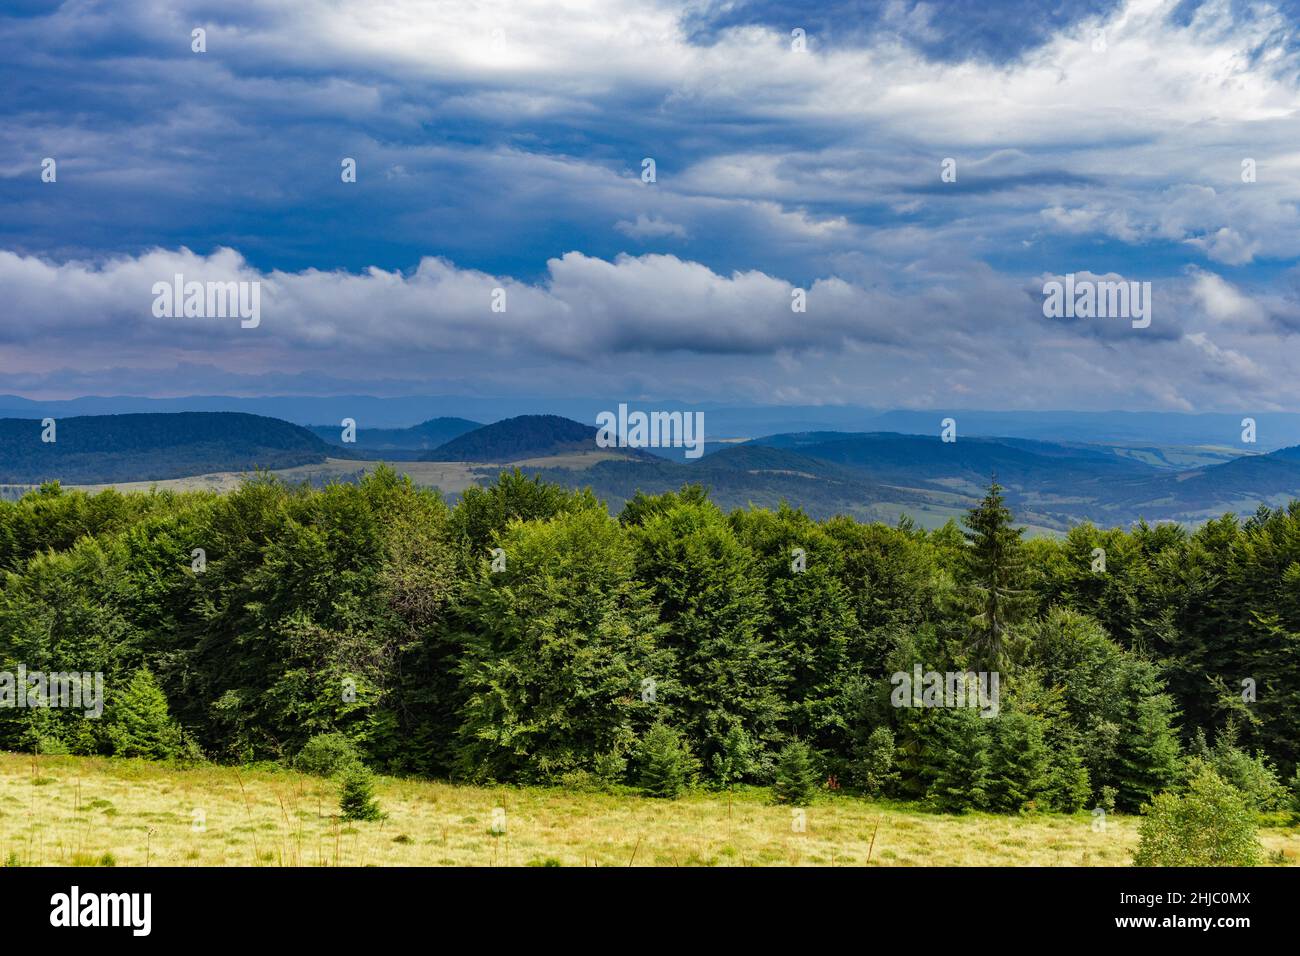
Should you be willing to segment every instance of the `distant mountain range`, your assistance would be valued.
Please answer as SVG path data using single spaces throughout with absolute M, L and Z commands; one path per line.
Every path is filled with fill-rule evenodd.
M 1049 442 L 1116 443 L 1156 446 L 1240 446 L 1241 422 L 1246 416 L 1256 419 L 1259 451 L 1300 445 L 1300 414 L 1243 409 L 1235 412 L 1188 413 L 1124 411 L 993 411 L 962 409 L 886 410 L 846 405 L 782 406 L 636 401 L 617 396 L 488 398 L 438 395 L 390 397 L 338 394 L 327 396 L 306 395 L 145 397 L 123 396 L 91 396 L 62 400 L 36 400 L 14 395 L 0 395 L 0 417 L 31 418 L 195 411 L 230 411 L 273 417 L 304 426 L 331 425 L 347 417 L 356 420 L 359 429 L 404 429 L 436 418 L 459 418 L 477 422 L 492 422 L 544 410 L 581 422 L 595 423 L 597 414 L 626 402 L 631 409 L 705 412 L 707 439 L 748 439 L 779 434 L 821 431 L 858 433 L 873 432 L 938 435 L 943 417 L 956 418 L 959 438 L 980 436 L 1029 439 Z
M 1049 441 L 1019 437 L 961 437 L 948 444 L 934 434 L 816 430 L 774 434 L 736 442 L 710 442 L 703 459 L 678 462 L 637 449 L 598 449 L 595 427 L 557 415 L 523 415 L 484 425 L 462 418 L 434 418 L 407 429 L 358 427 L 355 443 L 342 443 L 341 427 L 319 425 L 307 428 L 273 418 L 228 411 L 57 418 L 57 441 L 44 443 L 39 419 L 0 419 L 0 484 L 29 485 L 56 478 L 73 485 L 171 479 L 259 468 L 277 470 L 324 462 L 326 458 L 357 460 L 345 473 L 355 476 L 376 460 L 449 463 L 466 482 L 491 479 L 499 466 L 519 463 L 524 470 L 569 487 L 590 487 L 615 508 L 638 491 L 655 494 L 693 481 L 708 486 L 715 501 L 727 508 L 751 504 L 773 506 L 784 499 L 818 517 L 839 513 L 891 521 L 906 512 L 929 526 L 940 523 L 970 507 L 995 475 L 1020 519 L 1034 530 L 1059 531 L 1085 519 L 1108 525 L 1139 520 L 1197 522 L 1227 511 L 1252 512 L 1262 503 L 1276 506 L 1300 495 L 1300 446 L 1241 456 L 1233 448 L 1151 443 Z
M 381 428 L 358 426 L 355 432 L 355 442 L 344 443 L 342 423 L 338 426 L 317 425 L 307 426 L 311 432 L 329 444 L 338 446 L 351 454 L 367 452 L 375 453 L 374 457 L 385 457 L 395 460 L 418 460 L 428 451 L 438 447 L 466 433 L 482 427 L 482 423 L 456 417 L 442 417 L 431 419 L 409 428 Z

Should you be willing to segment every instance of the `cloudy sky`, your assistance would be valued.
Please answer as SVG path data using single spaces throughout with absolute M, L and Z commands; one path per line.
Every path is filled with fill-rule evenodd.
M 60 2 L 9 0 L 0 26 L 0 392 L 32 396 L 318 393 L 533 395 L 931 408 L 1300 410 L 1300 2 L 1081 1 L 1052 16 L 1035 0 L 789 3 L 632 0 L 351 0 Z M 1152 323 L 1043 317 L 1043 283 L 1069 273 L 1152 283 Z M 188 280 L 261 282 L 261 322 L 154 316 L 152 286 L 179 273 Z M 343 182 L 343 159 L 356 160 L 356 182 Z M 956 182 L 940 177 L 946 158 L 956 160 Z M 44 159 L 55 159 L 55 182 L 42 181 Z M 195 28 L 204 29 L 206 52 L 193 52 Z M 806 292 L 806 312 L 790 308 L 797 289 Z M 492 310 L 495 289 L 505 290 L 505 312 Z

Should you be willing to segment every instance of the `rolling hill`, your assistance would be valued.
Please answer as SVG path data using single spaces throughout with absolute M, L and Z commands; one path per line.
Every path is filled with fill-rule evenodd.
M 1217 515 L 1226 511 L 1251 512 L 1260 504 L 1275 506 L 1300 496 L 1300 447 L 1292 447 L 1264 455 L 1241 457 L 1225 463 L 1150 478 L 1144 481 L 1117 486 L 1112 493 L 1112 502 L 1115 507 L 1178 520 L 1196 520 Z
M 956 416 L 961 436 L 1001 436 L 1053 442 L 1191 448 L 1237 446 L 1242 416 L 1251 415 L 1259 422 L 1259 451 L 1269 451 L 1300 444 L 1300 412 L 1267 412 L 1245 408 L 1233 413 L 1142 412 L 1122 410 L 1094 411 L 984 411 L 972 409 L 884 410 L 850 405 L 733 405 L 713 403 L 685 403 L 661 400 L 628 404 L 636 408 L 706 412 L 709 441 L 821 430 L 843 433 L 888 432 L 923 435 L 937 435 L 942 417 Z M 162 398 L 134 396 L 86 396 L 63 400 L 38 400 L 0 393 L 0 417 L 34 419 L 150 412 L 235 411 L 276 418 L 306 426 L 351 417 L 369 427 L 400 428 L 441 415 L 487 422 L 545 409 L 579 421 L 592 421 L 599 411 L 616 407 L 619 396 L 482 398 L 442 395 L 377 396 L 341 391 L 335 394 L 265 394 L 260 396 L 196 395 Z M 265 389 L 273 393 L 277 385 L 268 378 Z
M 573 452 L 596 451 L 596 428 L 557 415 L 526 415 L 507 419 L 475 429 L 449 441 L 423 456 L 424 461 L 468 461 L 506 463 Z
M 636 459 L 600 461 L 581 471 L 540 467 L 523 469 L 549 481 L 576 488 L 589 487 L 615 509 L 639 491 L 650 494 L 679 489 L 685 483 L 699 483 L 709 488 L 711 500 L 726 510 L 747 505 L 774 507 L 784 500 L 819 518 L 841 513 L 892 522 L 905 510 L 924 510 L 954 496 L 931 496 L 884 486 L 834 462 L 820 461 L 788 449 L 745 444 L 733 445 L 687 465 L 652 456 Z
M 149 482 L 258 469 L 351 481 L 378 460 L 407 461 L 420 478 L 454 493 L 464 482 L 491 481 L 497 465 L 519 464 L 525 471 L 571 488 L 590 487 L 615 509 L 637 492 L 657 493 L 700 482 L 722 507 L 774 506 L 783 499 L 819 518 L 838 513 L 894 521 L 904 511 L 929 526 L 958 515 L 980 497 L 993 475 L 1005 488 L 1007 501 L 1024 524 L 1059 531 L 1087 519 L 1106 526 L 1140 520 L 1195 523 L 1228 511 L 1251 514 L 1260 504 L 1277 505 L 1300 496 L 1300 446 L 1222 460 L 1231 450 L 1048 441 L 1026 438 L 963 438 L 947 444 L 935 436 L 891 432 L 787 432 L 747 442 L 719 442 L 700 460 L 676 461 L 638 449 L 598 449 L 595 427 L 555 415 L 526 415 L 476 427 L 467 419 L 433 419 L 408 429 L 358 430 L 358 443 L 343 445 L 333 427 L 311 429 L 266 417 L 233 412 L 142 413 L 57 419 L 57 442 L 41 442 L 41 421 L 32 419 L 0 419 L 0 485 L 28 486 L 54 478 L 68 484 Z
M 87 483 L 165 479 L 219 471 L 286 468 L 324 461 L 328 453 L 337 456 L 336 450 L 302 427 L 276 419 L 240 413 L 153 413 L 74 417 L 56 420 L 55 442 L 42 442 L 42 422 L 30 419 L 0 419 L 0 484 L 34 484 L 53 479 L 68 483 Z
M 1252 512 L 1260 503 L 1275 504 L 1300 495 L 1300 448 L 1238 458 L 1204 467 L 1175 470 L 1169 456 L 1147 447 L 1134 456 L 1131 447 L 1049 442 L 1029 439 L 965 438 L 948 444 L 933 436 L 881 433 L 810 432 L 775 435 L 747 443 L 727 445 L 696 462 L 679 464 L 667 461 L 603 462 L 581 472 L 537 468 L 546 479 L 576 487 L 587 485 L 614 504 L 639 491 L 660 492 L 694 481 L 710 487 L 713 498 L 726 508 L 747 504 L 772 505 L 784 499 L 818 517 L 839 512 L 875 516 L 905 510 L 923 520 L 950 516 L 975 503 L 994 476 L 1004 487 L 1006 498 L 1023 522 L 1034 527 L 1062 530 L 1087 519 L 1100 524 L 1129 524 L 1142 519 L 1196 522 L 1225 511 Z

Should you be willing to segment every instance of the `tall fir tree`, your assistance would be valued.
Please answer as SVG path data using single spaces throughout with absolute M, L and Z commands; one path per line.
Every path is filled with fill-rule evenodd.
M 1116 759 L 1117 806 L 1122 810 L 1137 811 L 1154 796 L 1174 784 L 1180 773 L 1182 758 L 1175 723 L 1177 715 L 1173 699 L 1162 691 L 1154 668 L 1144 662 L 1133 662 L 1128 665 L 1126 700 L 1128 704 L 1121 724 Z
M 964 520 L 968 547 L 963 556 L 961 582 L 971 628 L 971 651 L 976 661 L 989 669 L 997 669 L 1003 664 L 1011 627 L 1024 618 L 1033 597 L 1027 586 L 1025 550 L 1021 537 L 1023 530 L 1014 526 L 1012 512 L 1004 503 L 1001 486 L 994 479 L 979 506 L 970 510 Z

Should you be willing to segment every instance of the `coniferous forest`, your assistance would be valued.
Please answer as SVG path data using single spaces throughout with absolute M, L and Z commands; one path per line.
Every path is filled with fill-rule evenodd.
M 462 781 L 637 789 L 669 798 L 688 788 L 764 784 L 792 804 L 825 787 L 915 801 L 935 811 L 1137 810 L 1209 780 L 1258 812 L 1287 807 L 1300 754 L 1300 505 L 1211 521 L 1192 531 L 1171 524 L 1108 530 L 1082 524 L 1060 539 L 1025 539 L 994 485 L 964 520 L 933 531 L 835 518 L 815 522 L 796 509 L 720 511 L 700 486 L 633 499 L 615 516 L 598 499 L 509 471 L 451 505 L 386 468 L 359 482 L 314 489 L 259 476 L 232 493 L 87 494 L 50 485 L 0 507 L 0 671 L 103 672 L 105 701 L 102 720 L 65 708 L 0 708 L 0 749 L 228 762 L 276 760 L 303 766 L 335 749 L 356 753 L 373 770 Z M 962 706 L 899 706 L 894 675 L 927 672 L 996 674 L 999 697 L 994 714 Z

